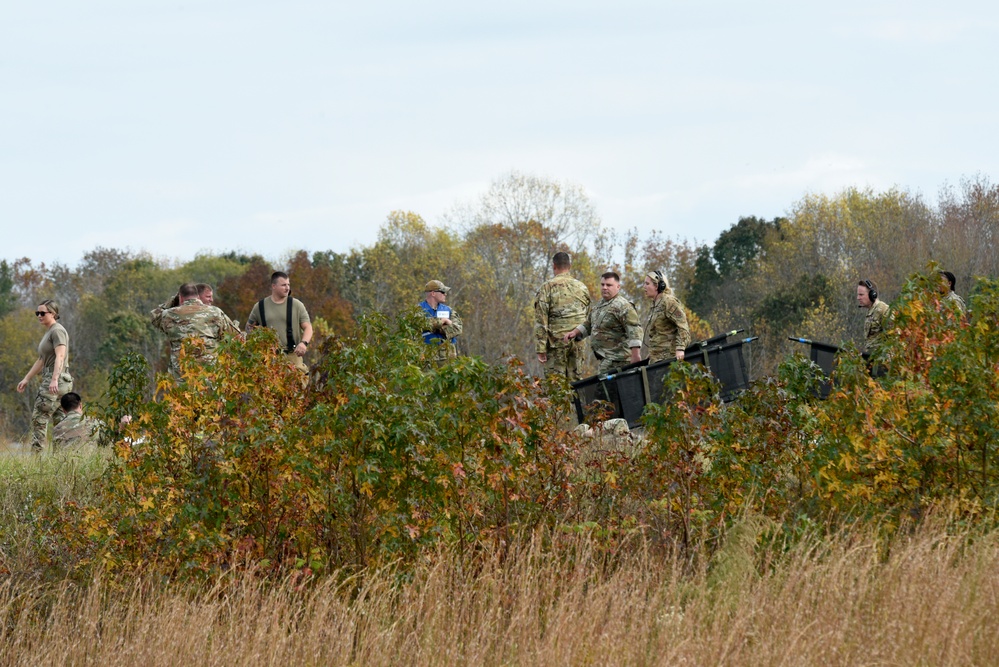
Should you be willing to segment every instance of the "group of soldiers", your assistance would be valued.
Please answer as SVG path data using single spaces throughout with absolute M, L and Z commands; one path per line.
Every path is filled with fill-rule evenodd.
M 559 252 L 551 259 L 554 276 L 539 289 L 535 301 L 535 334 L 537 355 L 547 374 L 560 374 L 573 381 L 581 378 L 583 370 L 583 339 L 589 338 L 601 373 L 640 359 L 640 348 L 647 347 L 652 362 L 671 357 L 683 359 L 683 352 L 690 341 L 690 333 L 684 309 L 671 290 L 667 278 L 660 272 L 651 272 L 645 277 L 644 290 L 652 304 L 643 328 L 634 305 L 621 294 L 621 280 L 617 272 L 606 272 L 601 278 L 601 300 L 592 305 L 588 288 L 570 275 L 571 261 L 567 253 Z M 199 338 L 205 343 L 197 351 L 206 360 L 214 359 L 216 347 L 226 333 L 241 335 L 239 325 L 213 304 L 212 288 L 207 285 L 184 284 L 172 302 L 160 306 L 151 313 L 153 323 L 166 334 L 170 345 L 170 371 L 179 377 L 178 357 L 184 339 Z M 255 304 L 247 319 L 247 331 L 256 326 L 268 326 L 276 332 L 282 351 L 294 367 L 307 370 L 302 358 L 308 349 L 313 333 L 307 309 L 301 301 L 290 296 L 291 286 L 287 273 L 275 272 L 271 277 L 271 295 Z M 439 280 L 431 280 L 424 285 L 425 298 L 418 306 L 427 318 L 422 335 L 424 343 L 437 347 L 431 356 L 439 364 L 457 356 L 456 342 L 462 331 L 461 317 L 446 301 L 452 289 Z
M 181 286 L 173 300 L 156 308 L 151 314 L 153 324 L 166 334 L 170 347 L 170 371 L 176 377 L 180 377 L 179 354 L 184 340 L 195 338 L 203 342 L 194 350 L 204 362 L 214 360 L 218 344 L 226 334 L 242 336 L 238 321 L 231 320 L 220 308 L 213 305 L 213 289 L 207 284 L 186 284 Z M 307 374 L 308 369 L 303 359 L 313 339 L 313 330 L 308 310 L 303 302 L 291 296 L 290 278 L 286 273 L 278 271 L 272 274 L 270 284 L 271 294 L 254 304 L 246 320 L 246 333 L 259 325 L 273 329 L 278 339 L 281 351 L 290 365 Z M 447 295 L 452 289 L 438 280 L 431 280 L 425 286 L 426 299 L 419 304 L 427 319 L 423 334 L 424 342 L 437 347 L 433 355 L 440 363 L 456 356 L 455 339 L 462 333 L 462 322 L 457 313 L 446 304 Z
M 877 285 L 869 279 L 865 279 L 858 282 L 857 289 L 857 300 L 859 308 L 866 308 L 864 330 L 865 338 L 863 352 L 866 358 L 873 354 L 884 341 L 884 335 L 891 317 L 889 305 L 880 299 Z M 951 271 L 938 271 L 939 285 L 938 290 L 944 302 L 952 305 L 962 316 L 967 313 L 967 307 L 962 297 L 955 292 L 956 278 Z
M 611 270 L 600 276 L 601 299 L 592 304 L 587 286 L 570 275 L 571 259 L 567 252 L 557 252 L 552 259 L 553 277 L 539 288 L 534 301 L 536 353 L 546 375 L 560 375 L 573 382 L 582 379 L 584 364 L 584 339 L 590 338 L 590 348 L 598 362 L 599 375 L 641 360 L 643 347 L 651 364 L 671 358 L 682 360 L 692 337 L 684 308 L 673 292 L 666 276 L 658 270 L 644 275 L 643 292 L 651 303 L 643 325 L 635 305 L 621 293 L 621 277 Z M 239 325 L 213 304 L 212 288 L 204 284 L 183 284 L 173 301 L 152 311 L 152 322 L 167 335 L 170 345 L 170 370 L 179 375 L 178 356 L 183 339 L 196 337 L 205 342 L 199 353 L 207 360 L 213 359 L 216 346 L 225 334 L 242 335 Z M 247 319 L 247 332 L 257 325 L 273 328 L 289 364 L 306 372 L 303 359 L 314 336 L 308 311 L 301 301 L 290 296 L 291 286 L 288 275 L 280 271 L 271 275 L 271 294 L 254 305 Z M 457 356 L 456 339 L 462 332 L 462 322 L 457 312 L 445 302 L 452 289 L 437 279 L 424 285 L 425 298 L 419 305 L 427 320 L 422 332 L 424 342 L 437 348 L 432 356 L 440 363 Z M 890 315 L 889 305 L 879 298 L 877 286 L 867 278 L 857 283 L 857 305 L 867 309 L 865 320 L 865 352 L 872 352 L 882 337 Z M 964 301 L 953 291 L 956 283 L 953 273 L 941 271 L 941 293 L 964 313 Z
M 630 363 L 641 361 L 641 348 L 647 349 L 649 364 L 673 358 L 681 361 L 691 338 L 685 310 L 660 270 L 644 275 L 643 292 L 651 302 L 643 327 L 634 304 L 621 293 L 621 277 L 611 270 L 600 276 L 601 300 L 592 304 L 587 286 L 570 275 L 571 259 L 566 252 L 557 252 L 552 259 L 553 277 L 539 288 L 534 301 L 536 354 L 547 376 L 559 375 L 571 382 L 582 379 L 584 364 L 583 340 L 590 338 L 590 348 L 598 362 L 598 374 L 607 374 Z M 33 448 L 40 449 L 39 433 L 44 433 L 50 421 L 55 420 L 54 438 L 57 445 L 77 444 L 96 438 L 98 423 L 83 415 L 81 396 L 73 392 L 68 370 L 68 338 L 58 320 L 58 306 L 46 300 L 36 312 L 47 332 L 39 347 L 39 360 L 17 387 L 22 392 L 33 375 L 40 374 L 50 384 L 40 389 L 33 420 Z M 214 305 L 214 294 L 210 284 L 182 284 L 174 298 L 151 312 L 152 323 L 166 334 L 170 348 L 170 373 L 180 378 L 179 356 L 183 341 L 191 338 L 202 341 L 193 351 L 204 361 L 213 361 L 218 345 L 226 334 L 244 336 L 239 324 Z M 279 271 L 271 274 L 270 295 L 254 304 L 246 320 L 246 332 L 260 325 L 274 330 L 287 363 L 303 372 L 303 381 L 308 382 L 304 359 L 314 335 L 306 305 L 292 296 L 289 275 Z M 436 348 L 429 357 L 440 364 L 457 356 L 456 339 L 462 332 L 462 320 L 446 302 L 451 289 L 438 279 L 424 285 L 425 299 L 418 305 L 426 317 L 422 335 L 425 343 Z M 891 315 L 889 305 L 880 299 L 876 283 L 866 278 L 857 284 L 857 306 L 866 308 L 864 352 L 869 355 L 881 343 Z M 940 294 L 963 314 L 967 310 L 963 300 L 954 291 L 956 280 L 953 273 L 940 271 Z
M 648 350 L 649 364 L 674 357 L 683 361 L 685 348 L 690 344 L 690 332 L 683 306 L 672 292 L 667 278 L 658 270 L 644 276 L 643 291 L 652 304 L 642 327 L 634 304 L 620 293 L 620 276 L 613 271 L 601 275 L 601 301 L 591 305 L 587 286 L 569 275 L 571 264 L 568 254 L 560 251 L 553 258 L 553 278 L 542 285 L 535 298 L 535 341 L 538 361 L 543 364 L 546 375 L 560 375 L 573 382 L 581 379 L 583 364 L 582 339 L 590 337 L 592 352 L 599 362 L 597 372 L 603 374 L 641 360 L 641 348 Z M 877 287 L 870 279 L 863 279 L 857 285 L 858 307 L 866 308 L 864 353 L 868 357 L 881 343 L 890 318 L 890 306 L 879 298 Z M 940 294 L 962 314 L 966 312 L 965 301 L 955 292 L 956 278 L 950 271 L 940 271 Z
M 218 345 L 226 334 L 243 336 L 238 321 L 231 320 L 220 308 L 214 306 L 214 295 L 210 285 L 188 283 L 181 286 L 173 300 L 154 309 L 151 314 L 153 324 L 166 334 L 170 348 L 170 372 L 176 377 L 180 376 L 179 355 L 184 339 L 198 339 L 203 343 L 194 351 L 203 361 L 214 361 Z M 246 327 L 247 331 L 259 326 L 272 327 L 278 338 L 281 350 L 290 364 L 303 371 L 307 370 L 303 358 L 312 340 L 313 330 L 307 309 L 301 301 L 291 296 L 291 282 L 285 272 L 273 272 L 270 284 L 271 294 L 255 304 L 248 315 Z
M 609 270 L 600 277 L 601 300 L 592 305 L 588 289 L 583 283 L 569 275 L 572 260 L 566 252 L 558 252 L 551 258 L 554 277 L 541 286 L 535 298 L 535 344 L 538 361 L 543 364 L 546 375 L 560 375 L 571 381 L 581 380 L 583 368 L 583 339 L 590 338 L 592 351 L 598 362 L 598 373 L 604 374 L 627 364 L 640 361 L 642 346 L 647 349 L 650 363 L 672 358 L 683 360 L 685 348 L 690 344 L 690 333 L 686 315 L 682 305 L 674 294 L 665 275 L 659 271 L 650 272 L 644 277 L 643 290 L 651 305 L 643 328 L 634 304 L 621 293 L 621 279 L 618 273 Z

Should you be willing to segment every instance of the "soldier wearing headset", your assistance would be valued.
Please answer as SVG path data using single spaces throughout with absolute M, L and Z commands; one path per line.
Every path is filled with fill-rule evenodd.
M 857 297 L 858 307 L 867 309 L 865 321 L 865 335 L 864 354 L 873 353 L 883 338 L 883 333 L 888 324 L 889 308 L 888 304 L 878 299 L 878 290 L 876 284 L 868 279 L 860 280 L 857 287 Z
M 644 337 L 643 344 L 648 350 L 650 364 L 675 357 L 678 360 L 683 360 L 685 348 L 690 344 L 690 334 L 689 327 L 683 306 L 675 296 L 665 275 L 659 271 L 652 271 L 645 276 L 643 287 L 646 297 L 653 301 L 644 329 Z

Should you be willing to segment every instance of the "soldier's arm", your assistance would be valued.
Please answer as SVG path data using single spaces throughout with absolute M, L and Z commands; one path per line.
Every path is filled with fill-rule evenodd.
M 462 333 L 463 327 L 461 319 L 455 310 L 452 309 L 450 313 L 450 324 L 441 327 L 441 332 L 448 339 L 454 338 Z
M 259 302 L 253 306 L 250 313 L 247 318 L 246 325 L 246 332 L 249 333 L 254 328 L 260 324 L 260 320 L 258 311 L 259 307 Z
M 675 301 L 672 308 L 667 314 L 677 327 L 675 347 L 678 353 L 678 358 L 682 359 L 682 352 L 690 343 L 690 333 L 689 326 L 684 309 L 679 301 Z
M 620 315 L 622 324 L 625 334 L 627 347 L 632 348 L 641 348 L 643 336 L 643 331 L 639 321 L 638 315 L 634 305 L 629 303 Z
M 871 332 L 875 334 L 880 334 L 884 332 L 886 326 L 890 321 L 890 308 L 886 304 L 884 308 L 875 312 L 875 316 L 872 320 Z
M 238 336 L 242 336 L 242 331 L 240 330 L 237 322 L 235 322 L 230 318 L 224 312 L 220 310 L 222 325 L 222 334 L 229 333 Z
M 581 339 L 587 337 L 592 331 L 591 323 L 593 311 L 593 303 L 588 300 L 587 301 L 585 316 L 582 324 L 576 328 L 580 330 L 581 334 L 578 338 Z
M 593 307 L 591 304 L 586 312 L 586 318 L 581 324 L 575 325 L 577 327 L 562 337 L 562 340 L 571 340 L 574 338 L 577 340 L 582 340 L 592 333 L 593 323 Z
M 534 332 L 536 353 L 540 355 L 546 353 L 549 334 L 549 313 L 550 305 L 543 287 L 537 293 L 534 305 L 535 315 L 535 323 Z
M 153 326 L 162 330 L 162 324 L 163 312 L 172 306 L 169 304 L 172 302 L 168 302 L 158 306 L 158 307 L 151 311 L 150 315 Z

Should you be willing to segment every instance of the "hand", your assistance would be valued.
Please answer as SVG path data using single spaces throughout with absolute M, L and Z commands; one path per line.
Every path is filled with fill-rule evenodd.
M 294 352 L 297 356 L 302 357 L 307 353 L 308 347 L 303 343 L 301 342 L 295 347 Z
M 564 335 L 563 340 L 563 341 L 567 342 L 573 339 L 577 336 L 578 330 L 574 329 Z
M 449 326 L 451 325 L 451 321 L 450 319 L 445 317 L 446 318 L 439 318 L 440 324 L 444 327 Z
M 630 359 L 632 363 L 635 363 L 641 361 L 641 348 L 637 347 L 633 348 L 630 348 L 631 352 Z
M 547 354 L 545 353 L 538 353 L 537 356 L 538 361 L 543 364 L 547 362 Z
M 58 394 L 58 382 L 57 378 L 53 377 L 48 387 L 49 393 L 54 394 Z
M 23 379 L 18 383 L 17 388 L 17 392 L 22 393 L 24 392 L 28 382 L 28 380 L 24 379 Z
M 676 359 L 679 361 L 683 361 L 685 356 L 685 354 L 684 350 L 676 350 Z

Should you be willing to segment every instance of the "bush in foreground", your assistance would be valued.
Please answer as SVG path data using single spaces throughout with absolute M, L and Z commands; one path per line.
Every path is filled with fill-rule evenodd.
M 806 360 L 789 359 L 776 377 L 758 383 L 731 406 L 718 403 L 714 382 L 693 365 L 677 364 L 666 379 L 668 403 L 647 409 L 645 440 L 629 448 L 589 441 L 583 456 L 579 439 L 565 429 L 569 398 L 564 385 L 544 386 L 515 365 L 490 365 L 471 357 L 435 367 L 419 338 L 420 319 L 403 318 L 394 328 L 377 319 L 363 322 L 356 336 L 327 340 L 310 386 L 274 352 L 274 338 L 266 331 L 221 345 L 217 364 L 204 366 L 193 355 L 182 360 L 183 382 L 160 380 L 157 401 L 145 400 L 138 361 L 124 364 L 112 380 L 111 412 L 129 410 L 136 418 L 117 443 L 97 498 L 51 512 L 51 543 L 59 545 L 59 561 L 82 571 L 128 572 L 153 569 L 172 577 L 205 577 L 239 566 L 270 573 L 354 571 L 391 562 L 413 563 L 440 545 L 454 546 L 470 560 L 479 551 L 500 549 L 541 527 L 594 534 L 609 554 L 650 546 L 669 557 L 678 551 L 695 570 L 719 543 L 733 519 L 749 511 L 790 535 L 859 518 L 876 520 L 887 532 L 939 504 L 955 510 L 964 521 L 990 515 L 997 493 L 999 415 L 999 284 L 981 280 L 968 319 L 940 300 L 932 275 L 912 278 L 897 303 L 881 363 L 889 372 L 875 381 L 856 352 L 842 353 L 829 400 L 815 398 L 819 376 Z
M 150 567 L 173 576 L 204 576 L 242 565 L 273 572 L 309 572 L 366 567 L 398 559 L 411 560 L 429 543 L 456 543 L 464 550 L 508 542 L 513 534 L 554 520 L 566 498 L 573 440 L 559 428 L 569 400 L 564 389 L 548 391 L 515 365 L 494 366 L 466 357 L 439 368 L 432 366 L 419 335 L 419 320 L 403 319 L 394 330 L 378 319 L 366 321 L 355 339 L 328 338 L 310 385 L 276 353 L 272 332 L 259 330 L 246 341 L 230 340 L 219 346 L 217 363 L 203 366 L 193 354 L 181 357 L 182 382 L 161 377 L 156 400 L 138 401 L 142 371 L 117 373 L 110 403 L 133 412 L 133 422 L 116 442 L 99 501 L 60 512 L 52 523 L 62 541 L 74 546 L 81 568 L 95 567 L 108 572 L 141 570 Z

